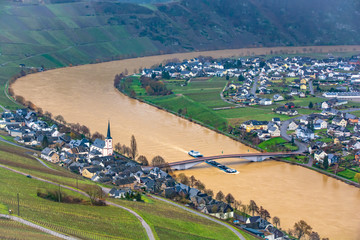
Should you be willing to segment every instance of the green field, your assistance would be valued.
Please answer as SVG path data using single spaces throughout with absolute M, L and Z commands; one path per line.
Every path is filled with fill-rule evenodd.
M 11 239 L 26 239 L 30 240 L 47 239 L 51 240 L 60 239 L 36 229 L 30 227 L 17 222 L 5 219 L 0 218 L 0 239 L 10 239 L 9 237 L 13 237 Z
M 293 146 L 293 145 L 282 138 L 280 137 L 276 137 L 265 141 L 259 144 L 258 147 L 269 152 L 279 151 L 280 148 L 282 148 L 282 150 L 289 151 L 295 151 L 299 148 L 297 146 Z
M 352 181 L 357 182 L 357 181 L 354 177 L 357 172 L 354 171 L 349 169 L 345 169 L 347 170 L 342 171 L 337 174 L 338 175 L 342 177 L 346 178 Z

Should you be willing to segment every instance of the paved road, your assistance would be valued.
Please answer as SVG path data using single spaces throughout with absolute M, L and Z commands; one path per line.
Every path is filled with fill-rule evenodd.
M 311 95 L 315 95 L 314 94 L 313 82 L 311 79 L 309 82 L 309 88 Z
M 25 220 L 21 218 L 14 216 L 2 214 L 0 214 L 0 217 L 6 218 L 23 224 L 39 230 L 41 231 L 57 237 L 60 238 L 68 240 L 75 240 L 77 239 L 66 235 L 64 235 L 59 233 L 43 227 L 41 226 Z
M 255 97 L 256 95 L 256 91 L 257 87 L 258 77 L 255 77 L 254 80 L 252 87 L 250 91 L 250 93 L 254 95 Z
M 140 221 L 146 232 L 149 239 L 151 240 L 155 240 L 154 234 L 153 233 L 150 227 L 141 216 L 132 210 L 117 204 L 110 202 L 106 201 L 106 204 L 114 206 L 125 210 L 132 214 Z M 58 186 L 60 185 L 60 187 L 76 192 L 83 195 L 84 196 L 89 197 L 87 194 L 79 190 L 72 188 L 68 186 L 63 185 L 44 179 L 38 177 L 32 176 L 32 179 L 34 179 L 51 184 Z M 0 167 L 11 171 L 25 176 L 29 175 L 29 174 L 10 168 L 1 164 L 0 163 Z

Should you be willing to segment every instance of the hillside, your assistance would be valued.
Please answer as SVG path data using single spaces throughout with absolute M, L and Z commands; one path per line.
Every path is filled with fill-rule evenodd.
M 338 1 L 334 0 L 305 0 L 301 1 L 275 0 L 203 0 L 193 1 L 187 0 L 166 2 L 149 0 L 143 1 L 134 0 L 122 1 L 108 0 L 104 1 L 88 0 L 77 1 L 69 0 L 27 0 L 19 1 L 8 0 L 0 2 L 0 81 L 2 93 L 4 83 L 13 75 L 20 71 L 19 64 L 23 64 L 27 67 L 39 67 L 52 68 L 125 58 L 174 52 L 269 46 L 360 44 L 360 26 L 356 23 L 360 22 L 360 3 L 355 0 Z M 3 94 L 0 94 L 0 102 L 11 107 L 11 102 L 7 101 Z
M 78 189 L 83 190 L 95 183 L 80 177 L 54 164 L 46 163 L 51 169 L 41 164 L 32 157 L 30 152 L 0 141 L 0 182 L 2 187 L 0 191 L 0 213 L 7 214 L 10 208 L 17 216 L 17 192 L 20 197 L 20 217 L 44 227 L 55 231 L 82 239 L 147 239 L 145 232 L 137 218 L 125 210 L 112 206 L 93 206 L 88 203 L 88 198 L 76 192 L 35 179 L 37 177 L 70 187 L 74 190 L 78 185 Z M 134 202 L 125 200 L 113 199 L 108 200 L 136 211 L 151 227 L 156 239 L 218 239 L 222 237 L 229 239 L 237 238 L 230 230 L 218 224 L 151 197 L 143 196 L 144 202 Z M 83 199 L 85 204 L 66 203 L 48 200 L 37 196 L 38 189 L 43 190 L 47 189 L 55 191 L 59 188 L 62 194 Z M 23 235 L 19 231 L 7 229 L 4 233 L 0 233 L 0 237 L 8 237 L 12 234 L 19 234 L 17 239 L 22 239 Z M 15 223 L 2 220 L 0 224 L 0 230 L 8 226 L 21 226 Z M 27 227 L 30 240 L 32 235 L 37 236 L 46 234 Z M 32 179 L 4 168 L 4 166 L 31 175 Z M 245 233 L 241 232 L 248 239 L 255 239 Z

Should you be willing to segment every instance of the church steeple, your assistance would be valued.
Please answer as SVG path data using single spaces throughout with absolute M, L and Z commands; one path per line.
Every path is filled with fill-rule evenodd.
M 110 131 L 110 123 L 108 120 L 108 126 L 107 135 L 106 139 L 112 139 Z

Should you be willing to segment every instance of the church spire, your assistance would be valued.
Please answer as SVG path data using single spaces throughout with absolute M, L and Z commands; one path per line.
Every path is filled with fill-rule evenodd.
M 107 136 L 106 138 L 109 139 L 113 139 L 111 138 L 110 129 L 110 121 L 108 121 L 108 125 Z

